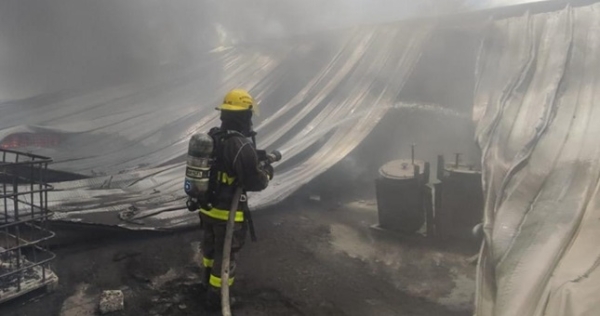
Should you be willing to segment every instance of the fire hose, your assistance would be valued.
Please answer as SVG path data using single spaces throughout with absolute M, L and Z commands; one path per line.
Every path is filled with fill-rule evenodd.
M 211 203 L 211 181 L 215 181 L 218 174 L 213 170 L 215 157 L 214 153 L 215 139 L 222 139 L 214 135 L 221 132 L 217 129 L 207 133 L 198 133 L 193 135 L 189 142 L 184 189 L 188 197 L 185 207 L 175 207 L 165 208 L 139 216 L 140 211 L 133 205 L 130 209 L 119 214 L 120 219 L 131 223 L 143 225 L 139 220 L 167 212 L 179 211 L 185 209 L 194 212 L 200 207 L 208 210 L 212 209 Z M 231 253 L 235 216 L 240 208 L 241 199 L 245 197 L 243 188 L 238 182 L 234 195 L 227 221 L 223 249 L 223 257 L 221 269 L 221 297 L 222 315 L 227 316 L 231 315 L 229 295 L 229 281 Z M 268 172 L 271 179 L 273 175 L 271 164 L 281 160 L 282 156 L 278 150 L 268 153 L 264 150 L 256 150 L 256 144 L 253 133 L 252 138 L 253 147 L 255 148 L 260 168 Z M 248 221 L 252 239 L 255 240 L 254 231 L 250 214 L 244 204 L 245 210 L 244 220 Z
M 221 296 L 222 316 L 231 316 L 231 311 L 229 295 L 229 285 L 230 263 L 231 253 L 235 215 L 239 206 L 239 202 L 242 196 L 243 190 L 240 186 L 235 191 L 229 214 L 226 229 L 223 251 L 223 258 L 221 268 Z
M 161 209 L 151 213 L 136 217 L 139 212 L 135 207 L 120 214 L 121 219 L 129 222 L 139 224 L 135 220 L 151 217 L 162 213 L 183 210 L 195 211 L 198 207 L 198 197 L 206 196 L 210 177 L 210 169 L 212 157 L 213 142 L 211 136 L 201 133 L 193 136 L 190 142 L 188 153 L 188 164 L 186 170 L 185 192 L 193 199 L 188 201 L 185 207 L 174 207 Z M 221 297 L 222 315 L 227 316 L 231 316 L 230 298 L 229 291 L 229 282 L 231 254 L 232 243 L 235 220 L 235 215 L 239 209 L 240 203 L 244 193 L 243 187 L 238 185 L 235 191 L 227 221 L 223 249 L 223 257 L 221 269 Z M 280 152 L 276 151 L 269 153 L 263 150 L 256 150 L 259 163 L 263 170 L 271 169 L 270 164 L 281 160 L 282 156 Z M 249 214 L 246 214 L 251 228 L 251 235 L 253 236 L 252 222 Z
M 243 188 L 238 186 L 234 194 L 232 204 L 229 212 L 224 241 L 223 252 L 223 258 L 221 268 L 221 298 L 222 316 L 231 316 L 231 311 L 229 289 L 230 264 L 232 243 L 235 220 L 235 215 L 239 207 L 239 203 L 243 194 Z M 277 151 L 267 154 L 263 151 L 257 151 L 261 164 L 270 164 L 281 160 L 281 154 Z

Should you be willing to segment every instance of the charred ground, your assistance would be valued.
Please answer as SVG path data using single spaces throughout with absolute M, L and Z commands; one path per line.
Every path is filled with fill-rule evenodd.
M 257 212 L 254 217 L 259 240 L 255 243 L 248 241 L 241 255 L 234 293 L 241 303 L 233 311 L 238 315 L 470 315 L 474 267 L 467 262 L 474 250 L 433 242 L 417 236 L 406 237 L 374 231 L 368 227 L 378 221 L 374 202 L 368 199 L 321 202 L 308 202 L 304 191 L 273 209 Z M 199 282 L 200 273 L 198 243 L 201 232 L 194 230 L 171 233 L 134 233 L 100 230 L 91 227 L 75 230 L 58 228 L 60 245 L 54 246 L 58 257 L 54 267 L 61 280 L 53 293 L 42 294 L 38 292 L 0 307 L 1 315 L 96 315 L 100 291 L 119 289 L 125 293 L 125 310 L 114 315 L 210 315 L 201 304 L 203 295 Z

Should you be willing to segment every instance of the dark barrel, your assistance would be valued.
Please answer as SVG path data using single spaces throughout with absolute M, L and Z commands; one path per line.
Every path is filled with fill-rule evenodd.
M 379 220 L 379 227 L 403 233 L 410 234 L 417 232 L 423 225 L 425 221 L 424 200 L 424 190 L 429 171 L 429 165 L 422 161 L 415 160 L 413 165 L 412 160 L 396 160 L 387 163 L 379 169 L 379 176 L 376 180 L 376 190 Z
M 437 236 L 443 239 L 449 239 L 475 241 L 472 232 L 473 227 L 482 221 L 483 213 L 483 196 L 481 174 L 480 170 L 467 166 L 453 164 L 451 165 L 446 165 L 441 179 L 441 187 L 439 209 L 436 210 L 436 232 Z

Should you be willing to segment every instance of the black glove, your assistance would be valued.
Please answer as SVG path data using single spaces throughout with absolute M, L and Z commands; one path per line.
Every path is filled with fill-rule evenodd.
M 198 210 L 199 208 L 199 206 L 197 202 L 191 199 L 188 199 L 186 202 L 187 209 L 191 212 L 194 212 Z
M 263 166 L 263 170 L 267 175 L 269 180 L 272 180 L 274 175 L 274 169 L 270 164 L 266 164 Z

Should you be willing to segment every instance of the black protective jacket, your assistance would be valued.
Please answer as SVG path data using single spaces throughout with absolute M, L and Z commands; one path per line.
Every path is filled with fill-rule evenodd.
M 227 220 L 228 212 L 231 207 L 235 189 L 239 186 L 243 187 L 244 193 L 252 191 L 262 191 L 269 185 L 269 178 L 267 173 L 260 168 L 258 156 L 253 144 L 249 139 L 238 133 L 234 132 L 223 135 L 216 134 L 221 140 L 217 142 L 216 155 L 216 186 L 213 192 L 211 202 L 213 208 L 209 210 L 201 209 L 201 213 L 215 219 Z M 236 222 L 242 222 L 244 216 L 242 211 L 245 203 L 240 203 L 240 212 L 236 216 Z M 214 133 L 216 129 L 210 132 Z

